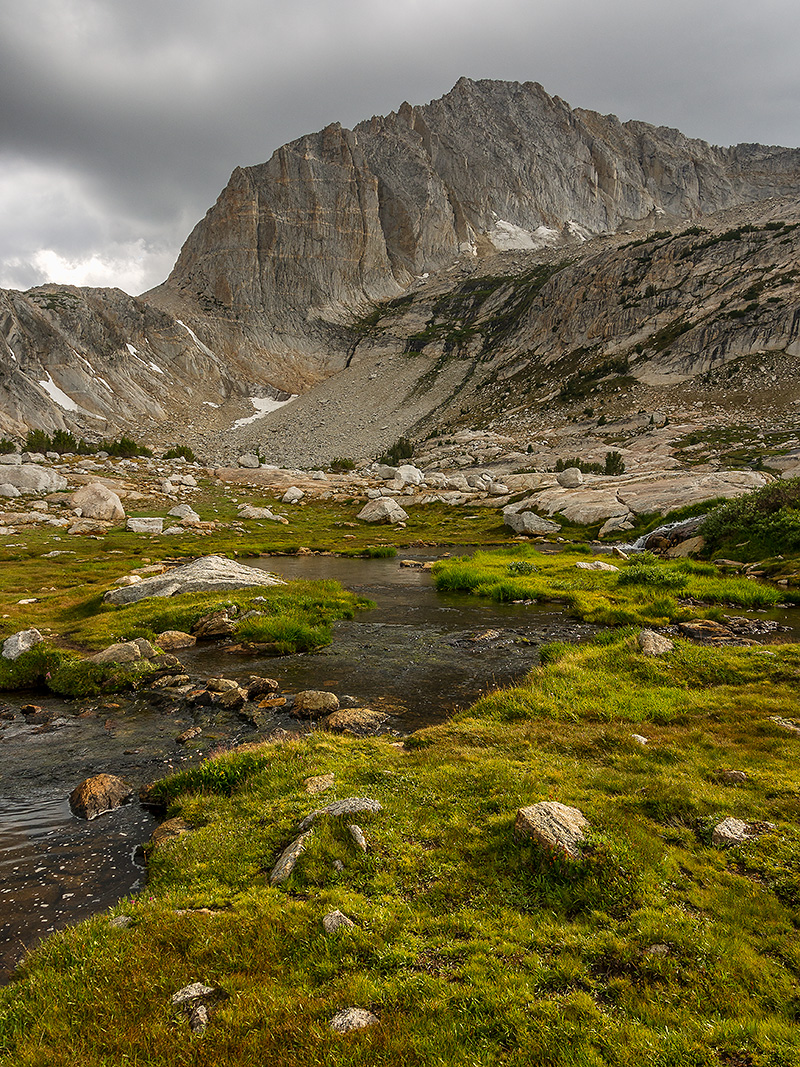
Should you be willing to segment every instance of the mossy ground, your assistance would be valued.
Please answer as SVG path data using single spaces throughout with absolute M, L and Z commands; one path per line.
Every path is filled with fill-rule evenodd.
M 195 830 L 151 853 L 149 888 L 115 910 L 133 916 L 134 926 L 116 930 L 104 914 L 48 939 L 0 994 L 1 1064 L 205 1064 L 376 1064 L 791 1065 L 798 1063 L 800 844 L 796 762 L 798 739 L 769 720 L 797 712 L 799 648 L 717 650 L 680 643 L 663 659 L 646 659 L 625 632 L 592 645 L 555 652 L 521 687 L 491 695 L 445 725 L 414 734 L 405 745 L 311 734 L 306 740 L 227 753 L 169 781 L 164 793 Z M 512 836 L 517 807 L 553 798 L 582 809 L 593 827 L 581 860 L 557 862 Z M 354 795 L 378 799 L 384 812 L 359 818 L 371 847 L 365 856 L 355 848 L 343 820 L 320 821 L 289 883 L 271 888 L 268 872 L 305 813 L 332 799 Z M 204 1035 L 195 1038 L 169 1005 L 172 992 L 197 979 L 227 991 Z M 758 841 L 727 853 L 709 846 L 711 825 L 725 815 L 776 824 Z M 329 1031 L 330 1017 L 350 1004 L 372 1009 L 381 1021 L 374 1028 L 340 1038 Z M 358 928 L 327 936 L 320 920 L 333 907 L 351 916 Z M 305 794 L 306 776 L 334 772 L 337 789 L 321 798 Z M 733 767 L 749 774 L 742 786 L 725 785 L 718 772 Z M 649 738 L 646 747 L 631 739 L 633 729 Z
M 595 571 L 580 569 L 578 562 L 591 562 L 591 550 L 577 559 L 575 553 L 565 552 L 547 556 L 526 544 L 490 552 L 480 551 L 468 558 L 459 557 L 438 561 L 433 570 L 435 583 L 440 590 L 467 592 L 501 601 L 527 600 L 563 602 L 571 614 L 585 621 L 606 625 L 661 625 L 719 614 L 719 606 L 753 609 L 773 607 L 779 603 L 799 599 L 796 593 L 742 577 L 721 577 L 715 565 L 687 560 L 663 562 L 653 558 L 643 564 L 641 555 L 628 561 L 614 560 L 619 571 Z M 607 556 L 598 561 L 609 563 Z

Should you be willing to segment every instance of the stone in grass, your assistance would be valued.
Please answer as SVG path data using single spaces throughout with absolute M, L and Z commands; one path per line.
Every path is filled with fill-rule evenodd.
M 733 785 L 743 784 L 748 781 L 748 775 L 744 771 L 733 769 L 723 769 L 718 774 L 719 779 L 726 784 Z
M 70 807 L 74 814 L 80 818 L 91 820 L 103 813 L 118 808 L 132 796 L 133 789 L 119 777 L 106 774 L 100 774 L 84 780 L 71 793 L 69 799 Z
M 134 921 L 131 916 L 124 914 L 120 914 L 109 919 L 109 926 L 116 928 L 125 929 L 131 926 Z
M 728 817 L 716 825 L 712 832 L 712 846 L 719 848 L 727 848 L 746 843 L 773 829 L 774 825 L 770 823 L 748 823 L 733 817 Z
M 302 832 L 281 854 L 270 875 L 270 885 L 276 885 L 285 882 L 290 876 L 300 856 L 304 850 L 307 838 L 311 836 L 313 831 L 309 830 L 306 832 Z
M 126 528 L 128 532 L 144 534 L 161 534 L 163 531 L 163 518 L 159 517 L 129 517 L 127 521 Z
M 227 997 L 225 991 L 218 987 L 207 986 L 199 982 L 194 982 L 172 995 L 172 1004 L 174 1008 L 180 1011 L 185 1015 L 192 1033 L 199 1034 L 205 1030 L 208 1022 L 208 1003 Z
M 82 487 L 72 494 L 71 499 L 72 506 L 82 517 L 116 523 L 121 523 L 126 517 L 124 509 L 119 496 L 105 485 L 99 482 L 94 482 Z
M 368 847 L 366 839 L 362 829 L 356 824 L 350 824 L 347 829 L 355 843 L 361 852 L 365 853 L 368 851 Z
M 330 1022 L 330 1029 L 337 1033 L 344 1034 L 356 1030 L 367 1028 L 379 1022 L 378 1017 L 368 1010 L 363 1008 L 351 1007 L 337 1013 Z
M 332 772 L 324 775 L 313 776 L 304 780 L 305 791 L 309 794 L 314 795 L 333 789 L 335 785 L 335 776 Z
M 300 692 L 296 695 L 292 711 L 295 717 L 315 720 L 338 710 L 339 706 L 339 700 L 335 694 L 324 691 L 309 690 Z
M 167 820 L 160 824 L 153 832 L 151 836 L 151 841 L 154 846 L 159 846 L 165 842 L 181 836 L 187 833 L 192 829 L 189 823 L 185 821 L 182 817 L 178 816 Z
M 143 659 L 151 659 L 159 655 L 151 643 L 145 639 L 141 638 L 128 642 L 118 642 L 88 658 L 91 663 L 128 663 Z
M 196 637 L 182 631 L 174 630 L 167 630 L 158 635 L 158 644 L 161 649 L 166 652 L 172 651 L 178 649 L 192 647 L 196 644 Z
M 378 499 L 370 500 L 361 511 L 357 514 L 356 518 L 365 522 L 380 524 L 380 523 L 393 524 L 408 521 L 408 515 L 400 505 L 390 497 L 382 497 Z
M 28 651 L 43 640 L 41 633 L 36 628 L 32 628 L 27 630 L 17 632 L 4 640 L 2 650 L 2 657 L 8 660 L 16 660 L 19 656 Z
M 551 853 L 559 853 L 570 858 L 577 858 L 579 854 L 579 847 L 584 839 L 584 831 L 589 825 L 588 821 L 580 810 L 554 801 L 545 801 L 518 810 L 515 825 L 514 834 L 516 839 L 529 838 L 535 841 Z
M 331 934 L 336 932 L 341 929 L 353 929 L 356 925 L 351 919 L 338 909 L 330 912 L 323 917 L 322 924 L 326 933 Z
M 574 565 L 579 569 L 594 571 L 613 572 L 619 571 L 619 568 L 611 564 L 596 560 L 594 561 L 579 561 Z
M 336 732 L 350 733 L 358 735 L 367 735 L 376 733 L 389 717 L 384 713 L 367 708 L 346 708 L 337 710 L 321 719 L 319 723 L 324 729 Z
M 650 629 L 645 629 L 640 632 L 637 638 L 637 643 L 641 652 L 645 655 L 652 656 L 663 655 L 673 650 L 674 646 L 673 642 L 667 638 Z
M 383 810 L 382 805 L 377 801 L 369 798 L 357 797 L 351 797 L 336 801 L 321 809 L 316 810 L 305 817 L 300 824 L 299 831 L 302 833 L 310 828 L 318 817 L 325 815 L 337 817 L 343 815 L 350 815 L 364 813 L 377 813 Z
M 128 604 L 150 596 L 165 597 L 187 592 L 216 592 L 258 586 L 285 585 L 284 581 L 278 577 L 223 557 L 211 555 L 168 570 L 131 587 L 112 590 L 105 594 L 104 600 L 116 604 Z

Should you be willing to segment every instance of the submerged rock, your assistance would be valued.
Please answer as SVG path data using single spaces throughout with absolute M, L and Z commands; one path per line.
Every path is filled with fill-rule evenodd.
M 326 691 L 309 690 L 300 692 L 296 695 L 292 712 L 295 717 L 307 719 L 317 719 L 339 710 L 339 701 L 336 695 Z
M 133 789 L 119 777 L 106 774 L 100 774 L 84 780 L 74 789 L 69 798 L 70 807 L 74 814 L 80 818 L 91 820 L 103 813 L 118 808 L 133 795 Z

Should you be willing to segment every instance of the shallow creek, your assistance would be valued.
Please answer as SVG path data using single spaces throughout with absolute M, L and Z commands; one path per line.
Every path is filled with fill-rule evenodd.
M 212 708 L 187 709 L 172 702 L 158 706 L 128 695 L 68 702 L 34 693 L 13 693 L 4 708 L 15 717 L 0 720 L 0 981 L 5 980 L 24 951 L 50 932 L 102 910 L 144 886 L 144 872 L 139 845 L 147 840 L 157 821 L 134 802 L 87 823 L 72 816 L 67 796 L 84 777 L 103 772 L 121 775 L 136 788 L 206 756 L 216 748 L 259 738 L 278 726 L 296 730 L 299 723 L 288 714 L 267 713 L 256 730 L 235 713 Z M 251 673 L 275 677 L 286 694 L 309 688 L 329 689 L 357 704 L 389 713 L 388 728 L 399 735 L 443 720 L 456 709 L 467 706 L 485 692 L 518 680 L 537 662 L 539 645 L 553 639 L 580 640 L 596 628 L 570 620 L 552 607 L 495 604 L 468 597 L 436 594 L 428 571 L 400 566 L 399 560 L 368 560 L 313 557 L 274 557 L 253 564 L 288 578 L 332 578 L 378 605 L 334 626 L 334 642 L 318 654 L 258 659 L 224 653 L 219 646 L 205 646 L 178 653 L 191 678 L 220 675 L 246 681 Z M 18 709 L 27 702 L 40 705 L 52 720 L 44 725 L 25 722 Z M 204 734 L 190 746 L 177 745 L 174 738 L 191 725 L 201 725 Z
M 145 885 L 140 847 L 157 823 L 136 801 L 87 823 L 70 815 L 68 794 L 84 778 L 103 772 L 121 775 L 136 789 L 219 749 L 265 736 L 278 726 L 295 731 L 300 724 L 286 712 L 265 712 L 256 729 L 237 713 L 213 707 L 189 709 L 171 700 L 156 706 L 141 696 L 117 695 L 91 700 L 66 702 L 33 693 L 14 693 L 1 710 L 13 718 L 0 717 L 0 982 L 7 979 L 16 961 L 45 935 L 106 908 Z M 400 566 L 400 560 L 367 560 L 313 557 L 276 557 L 248 563 L 290 578 L 332 578 L 378 605 L 335 624 L 333 643 L 317 654 L 265 659 L 232 655 L 212 644 L 178 653 L 193 681 L 221 674 L 245 682 L 252 673 L 276 678 L 287 696 L 303 689 L 329 689 L 352 706 L 367 706 L 389 713 L 388 729 L 400 735 L 443 720 L 484 693 L 519 680 L 537 662 L 539 645 L 554 640 L 579 641 L 597 628 L 571 620 L 551 606 L 494 603 L 464 596 L 436 594 L 428 571 Z M 18 709 L 29 702 L 41 705 L 52 721 L 38 725 L 24 720 Z M 185 747 L 174 739 L 193 724 L 202 727 L 202 735 Z M 797 631 L 781 634 L 783 640 L 799 640 Z

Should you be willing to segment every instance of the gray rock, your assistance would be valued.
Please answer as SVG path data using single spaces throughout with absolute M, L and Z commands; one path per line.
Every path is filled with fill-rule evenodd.
M 7 454 L 0 454 L 0 464 L 11 466 L 19 466 L 22 462 L 22 458 L 20 454 L 16 453 L 9 453 Z
M 306 719 L 318 719 L 339 709 L 339 700 L 335 694 L 325 691 L 310 690 L 300 692 L 296 695 L 292 712 L 296 717 Z
M 0 485 L 0 496 L 11 499 L 21 496 L 20 490 L 16 487 L 7 482 L 2 482 Z
M 756 824 L 748 823 L 733 817 L 728 817 L 715 825 L 712 834 L 712 846 L 719 848 L 734 847 L 756 838 L 774 827 L 770 823 Z
M 403 464 L 398 467 L 395 475 L 395 479 L 400 481 L 405 485 L 420 485 L 424 479 L 423 472 L 418 468 L 412 464 Z
M 368 851 L 368 847 L 364 833 L 361 827 L 356 824 L 350 824 L 348 827 L 348 831 L 354 842 L 361 852 L 365 853 Z
M 67 482 L 65 478 L 53 470 L 29 463 L 23 463 L 19 465 L 10 465 L 3 470 L 2 479 L 4 483 L 11 484 L 24 493 L 32 493 L 43 494 L 61 491 L 67 487 Z
M 17 632 L 4 640 L 2 648 L 2 658 L 9 660 L 15 660 L 21 655 L 28 651 L 43 640 L 41 633 L 36 628 L 31 628 L 26 630 Z
M 578 808 L 567 806 L 555 801 L 545 801 L 518 810 L 514 830 L 516 839 L 531 838 L 548 851 L 563 854 L 571 858 L 578 858 L 580 845 L 584 839 L 584 830 L 590 825 Z
M 164 520 L 160 517 L 139 517 L 137 518 L 129 517 L 127 521 L 126 528 L 129 532 L 144 534 L 159 534 L 163 533 Z
M 276 521 L 286 523 L 286 519 L 282 516 L 277 516 L 268 508 L 257 507 L 252 505 L 246 505 L 238 510 L 238 517 L 241 519 L 246 519 Z
M 202 591 L 220 591 L 259 586 L 284 585 L 283 580 L 266 572 L 245 566 L 235 561 L 214 555 L 201 558 L 146 579 L 134 586 L 108 591 L 104 597 L 104 601 L 116 604 L 132 603 L 150 596 L 170 596 L 178 593 Z
M 194 523 L 200 522 L 200 516 L 192 509 L 190 505 L 184 503 L 172 508 L 168 513 L 169 516 L 178 518 L 185 522 Z
M 544 518 L 531 511 L 515 512 L 512 507 L 503 509 L 503 518 L 504 524 L 510 527 L 515 533 L 529 535 L 546 535 L 557 534 L 561 529 L 560 525 Z
M 338 909 L 328 912 L 323 918 L 322 924 L 326 933 L 331 934 L 341 929 L 353 929 L 356 925 L 351 919 Z
M 297 504 L 305 495 L 304 491 L 296 487 L 292 486 L 286 490 L 281 499 L 283 504 Z
M 556 474 L 556 479 L 559 485 L 565 488 L 577 488 L 583 484 L 583 476 L 581 470 L 575 466 L 564 470 Z
M 260 467 L 260 461 L 257 455 L 250 453 L 239 456 L 237 460 L 238 466 L 242 468 L 253 469 Z
M 637 637 L 637 644 L 644 655 L 652 656 L 663 655 L 673 650 L 674 644 L 671 640 L 649 629 L 646 629 L 641 631 Z
M 116 643 L 88 658 L 90 662 L 99 663 L 125 663 L 134 662 L 143 658 L 141 650 L 137 644 L 132 642 L 122 642 Z
M 71 506 L 85 518 L 101 520 L 114 523 L 121 522 L 125 519 L 125 512 L 119 496 L 105 485 L 99 482 L 92 482 L 82 487 L 71 495 Z
M 399 504 L 390 497 L 382 497 L 378 499 L 370 500 L 358 514 L 357 519 L 366 522 L 380 524 L 394 524 L 408 521 L 408 515 Z
M 609 564 L 598 560 L 593 561 L 579 561 L 575 564 L 576 568 L 589 571 L 610 572 L 618 572 L 619 568 L 612 564 Z
M 356 1030 L 367 1028 L 379 1022 L 379 1018 L 365 1008 L 350 1007 L 339 1012 L 334 1016 L 330 1023 L 331 1030 L 337 1033 L 344 1034 Z
M 313 832 L 310 828 L 300 834 L 281 854 L 270 875 L 270 885 L 281 884 L 289 878 L 300 856 L 305 848 L 306 842 Z
M 325 815 L 336 817 L 364 813 L 377 813 L 383 810 L 381 803 L 368 798 L 350 797 L 330 804 L 322 809 L 318 809 L 308 815 L 301 821 L 299 829 L 301 833 L 309 829 L 318 817 Z

